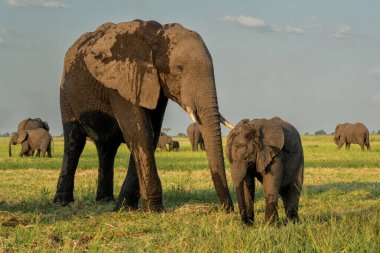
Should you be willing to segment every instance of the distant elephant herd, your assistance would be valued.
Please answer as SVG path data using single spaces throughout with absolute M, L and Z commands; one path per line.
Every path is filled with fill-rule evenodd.
M 304 177 L 304 155 L 300 136 L 295 127 L 279 118 L 242 120 L 235 127 L 225 119 L 219 111 L 212 58 L 204 42 L 199 34 L 178 24 L 161 24 L 154 21 L 135 20 L 130 22 L 102 24 L 95 31 L 84 34 L 67 50 L 60 89 L 60 104 L 64 138 L 64 150 L 62 166 L 53 202 L 66 205 L 74 201 L 74 181 L 76 169 L 87 138 L 93 140 L 98 152 L 99 171 L 96 200 L 114 200 L 114 159 L 120 143 L 125 143 L 131 152 L 128 169 L 114 210 L 124 209 L 131 210 L 137 209 L 159 212 L 164 210 L 162 188 L 155 161 L 155 151 L 157 147 L 164 150 L 179 150 L 179 143 L 161 132 L 164 114 L 169 99 L 179 104 L 195 123 L 188 127 L 187 132 L 193 150 L 206 150 L 212 180 L 222 207 L 228 212 L 232 212 L 234 207 L 229 190 L 226 176 L 220 123 L 231 129 L 227 139 L 226 154 L 231 167 L 231 176 L 236 190 L 240 214 L 244 223 L 252 223 L 254 219 L 253 206 L 255 191 L 255 178 L 263 184 L 265 199 L 265 218 L 272 223 L 277 219 L 277 201 L 281 195 L 287 217 L 294 221 L 298 220 L 298 205 Z M 51 156 L 51 137 L 47 123 L 39 119 L 27 119 L 19 124 L 18 132 L 13 135 L 9 144 L 9 153 L 11 157 L 11 145 L 22 144 L 21 156 L 38 154 Z M 346 124 L 336 126 L 334 141 L 340 149 L 343 145 L 357 144 L 370 150 L 368 129 L 362 124 Z

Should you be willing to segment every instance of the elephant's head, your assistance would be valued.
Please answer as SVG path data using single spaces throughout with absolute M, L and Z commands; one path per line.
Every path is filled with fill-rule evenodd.
M 338 145 L 342 134 L 342 129 L 343 131 L 344 124 L 338 124 L 335 129 L 334 138 L 334 142 L 337 146 Z
M 284 145 L 284 133 L 281 127 L 266 120 L 256 120 L 250 121 L 246 119 L 241 121 L 240 121 L 234 129 L 230 131 L 227 140 L 226 154 L 231 166 L 231 176 L 237 193 L 239 209 L 244 222 L 249 222 L 251 217 L 253 217 L 253 213 L 247 213 L 247 206 L 251 206 L 251 202 L 247 196 L 249 190 L 248 185 L 245 181 L 247 173 L 254 173 L 254 169 L 257 173 L 262 173 L 271 162 L 274 157 L 280 152 Z
M 20 144 L 25 141 L 28 137 L 28 133 L 25 131 L 21 130 L 12 134 L 9 143 L 9 157 L 13 156 L 12 155 L 11 148 L 12 145 Z
M 233 208 L 226 180 L 221 135 L 220 122 L 232 127 L 219 113 L 213 66 L 211 56 L 200 35 L 177 24 L 162 25 L 154 21 L 145 22 L 137 20 L 136 21 L 116 24 L 108 23 L 101 26 L 87 38 L 91 42 L 82 50 L 84 62 L 92 76 L 105 86 L 117 90 L 120 95 L 135 105 L 155 110 L 159 98 L 162 94 L 179 104 L 190 116 L 193 120 L 199 122 L 207 149 L 207 155 L 215 187 L 222 204 L 229 209 Z M 70 64 L 64 67 L 70 69 Z

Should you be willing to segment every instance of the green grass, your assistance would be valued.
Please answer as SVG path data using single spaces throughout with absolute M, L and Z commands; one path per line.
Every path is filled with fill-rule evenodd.
M 156 152 L 156 159 L 163 187 L 166 212 L 161 214 L 138 212 L 112 212 L 115 203 L 96 203 L 95 198 L 97 175 L 97 158 L 95 146 L 88 142 L 81 158 L 76 176 L 75 189 L 75 203 L 67 208 L 52 204 L 63 152 L 63 140 L 55 137 L 53 159 L 33 158 L 18 158 L 18 147 L 13 148 L 14 157 L 8 158 L 8 139 L 0 137 L 0 252 L 17 251 L 63 251 L 68 252 L 75 251 L 174 252 L 231 252 L 235 251 L 250 252 L 380 252 L 380 136 L 371 136 L 372 152 L 361 152 L 357 145 L 352 145 L 350 151 L 342 150 L 338 151 L 330 136 L 302 136 L 305 156 L 305 181 L 300 206 L 301 223 L 272 227 L 264 224 L 264 200 L 261 186 L 257 186 L 255 208 L 256 219 L 254 227 L 242 226 L 235 204 L 235 214 L 226 214 L 220 209 L 208 169 L 205 152 L 191 152 L 187 139 L 180 139 L 181 152 Z M 123 145 L 119 150 L 115 163 L 115 192 L 116 198 L 124 178 L 129 158 L 129 151 Z M 283 220 L 285 215 L 280 201 L 279 215 Z M 235 193 L 230 185 L 233 198 L 236 204 Z M 230 173 L 228 169 L 228 180 L 231 185 Z

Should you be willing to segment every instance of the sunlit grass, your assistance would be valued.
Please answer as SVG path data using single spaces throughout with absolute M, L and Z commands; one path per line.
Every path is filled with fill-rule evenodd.
M 76 175 L 75 190 L 75 203 L 67 207 L 55 206 L 52 202 L 59 173 L 63 148 L 63 138 L 55 138 L 53 159 L 33 158 L 18 158 L 18 147 L 13 148 L 14 157 L 8 158 L 8 139 L 0 137 L 0 251 L 114 251 L 133 252 L 137 251 L 192 252 L 232 252 L 236 250 L 246 252 L 380 252 L 380 136 L 371 136 L 371 152 L 361 152 L 358 146 L 352 145 L 350 151 L 342 150 L 338 151 L 330 136 L 302 136 L 305 156 L 305 182 L 300 204 L 300 215 L 303 223 L 271 227 L 264 224 L 264 200 L 261 186 L 257 186 L 255 208 L 256 219 L 254 227 L 246 227 L 241 224 L 236 205 L 234 214 L 226 214 L 220 209 L 208 168 L 205 151 L 191 152 L 188 139 L 179 139 L 182 151 L 178 152 L 156 152 L 157 164 L 163 187 L 166 212 L 161 214 L 137 212 L 111 212 L 114 203 L 95 203 L 98 160 L 94 143 L 88 142 L 81 158 Z M 124 144 L 119 150 L 115 163 L 115 195 L 117 196 L 124 179 L 129 158 L 129 152 Z M 281 201 L 279 211 L 282 220 L 285 216 Z M 235 194 L 231 184 L 230 187 L 236 204 Z M 231 183 L 227 162 L 228 183 Z

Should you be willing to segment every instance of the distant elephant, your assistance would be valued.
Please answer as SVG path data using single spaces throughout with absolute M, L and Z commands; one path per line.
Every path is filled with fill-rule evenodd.
M 13 134 L 9 145 L 11 146 L 11 143 L 14 145 L 21 144 L 22 148 L 20 152 L 20 156 L 26 156 L 33 155 L 34 151 L 37 150 L 37 157 L 41 153 L 44 158 L 47 151 L 48 157 L 52 157 L 51 152 L 51 145 L 52 137 L 47 130 L 41 128 L 30 130 L 23 131 L 25 130 L 21 130 Z M 10 151 L 9 155 L 11 156 L 11 148 L 10 146 Z
M 64 135 L 64 150 L 62 166 L 54 199 L 55 203 L 67 204 L 73 201 L 74 178 L 80 156 L 85 145 L 86 136 L 92 137 L 98 150 L 99 166 L 98 186 L 96 200 L 113 200 L 113 176 L 114 158 L 120 144 L 125 142 L 131 151 L 131 156 L 128 171 L 120 192 L 115 211 L 121 208 L 136 209 L 141 198 L 141 210 L 163 211 L 162 190 L 161 182 L 158 175 L 154 153 L 158 142 L 166 106 L 169 98 L 180 105 L 194 121 L 199 120 L 207 150 L 207 156 L 213 182 L 222 206 L 228 210 L 233 210 L 233 205 L 228 188 L 224 164 L 220 123 L 231 126 L 219 112 L 212 59 L 210 54 L 200 35 L 178 24 L 170 24 L 162 25 L 154 21 L 137 20 L 118 24 L 110 23 L 103 24 L 94 31 L 83 34 L 68 50 L 65 57 L 64 68 L 60 89 L 60 104 Z
M 17 131 L 24 130 L 30 130 L 40 128 L 42 128 L 48 131 L 50 130 L 48 123 L 46 121 L 42 121 L 40 118 L 36 118 L 32 119 L 33 118 L 29 118 L 22 121 L 18 124 L 18 128 Z
M 364 124 L 360 123 L 350 124 L 352 123 L 345 123 L 343 124 L 338 124 L 335 129 L 335 133 L 334 140 L 335 144 L 338 145 L 338 149 L 341 149 L 344 144 L 345 144 L 347 150 L 349 150 L 351 144 L 359 144 L 361 148 L 362 151 L 364 151 L 364 146 L 366 146 L 368 151 L 370 148 L 369 132 L 367 128 Z
M 179 142 L 177 141 L 172 141 L 172 142 L 169 146 L 169 150 L 178 151 L 179 151 L 180 147 Z
M 172 137 L 166 135 L 164 136 L 165 135 L 160 135 L 159 138 L 158 145 L 157 143 L 157 148 L 160 148 L 161 150 L 170 151 L 170 146 L 172 143 L 173 142 Z M 169 150 L 168 148 L 169 146 Z
M 236 191 L 238 200 L 238 204 L 243 223 L 252 223 L 254 220 L 254 210 L 253 206 L 255 191 L 255 177 L 263 184 L 265 196 L 265 218 L 272 223 L 277 219 L 278 215 L 277 211 L 278 193 L 282 197 L 287 217 L 292 220 L 298 220 L 298 208 L 300 193 L 303 185 L 304 167 L 304 163 L 303 150 L 299 133 L 293 126 L 277 117 L 268 120 L 266 119 L 244 120 L 240 121 L 234 129 L 230 131 L 227 140 L 226 154 L 231 165 L 231 175 Z
M 202 149 L 200 150 L 205 150 L 205 146 L 200 128 L 198 124 L 199 123 L 193 123 L 189 125 L 187 129 L 187 133 L 192 147 L 192 151 L 198 151 L 198 146 Z

